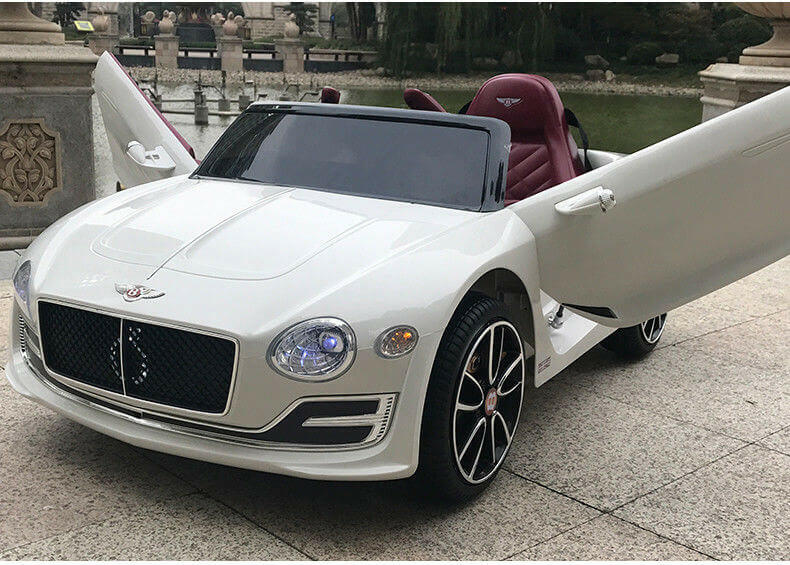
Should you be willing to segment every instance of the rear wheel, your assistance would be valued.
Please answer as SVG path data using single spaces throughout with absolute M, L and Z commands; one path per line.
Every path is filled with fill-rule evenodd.
M 632 327 L 619 329 L 600 343 L 605 348 L 626 359 L 639 359 L 650 353 L 657 345 L 663 333 L 668 314 L 664 313 Z
M 455 502 L 469 498 L 485 489 L 494 479 L 508 452 L 519 421 L 525 385 L 525 363 L 522 339 L 505 306 L 501 303 L 481 295 L 472 295 L 463 301 L 447 328 L 440 344 L 429 384 L 423 416 L 420 451 L 420 462 L 417 478 L 429 493 Z

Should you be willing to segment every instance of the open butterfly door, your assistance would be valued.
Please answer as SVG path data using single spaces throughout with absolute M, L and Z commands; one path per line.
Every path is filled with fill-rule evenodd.
M 585 316 L 608 326 L 625 327 L 670 310 L 739 279 L 787 255 L 790 250 L 790 91 L 789 87 L 508 207 L 523 219 L 535 236 L 539 263 L 540 286 L 545 292 Z
M 197 166 L 193 150 L 149 100 L 113 55 L 105 52 L 99 59 L 94 76 L 94 85 L 110 147 L 114 168 L 123 186 L 128 187 L 168 177 L 192 172 Z

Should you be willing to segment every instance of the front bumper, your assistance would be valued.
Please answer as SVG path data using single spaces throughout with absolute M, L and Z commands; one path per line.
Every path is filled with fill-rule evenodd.
M 250 445 L 220 434 L 213 437 L 194 428 L 181 426 L 100 402 L 57 386 L 38 374 L 26 362 L 17 340 L 12 340 L 11 358 L 6 369 L 6 375 L 13 388 L 23 395 L 81 424 L 120 440 L 140 447 L 214 463 L 306 478 L 332 480 L 371 480 L 394 479 L 410 476 L 416 469 L 418 457 L 418 442 L 423 400 L 431 363 L 439 336 L 425 336 L 413 354 L 387 433 L 380 441 L 371 446 L 336 450 L 301 449 L 297 446 L 281 447 Z M 18 331 L 12 319 L 12 337 Z M 367 391 L 347 391 L 362 394 Z

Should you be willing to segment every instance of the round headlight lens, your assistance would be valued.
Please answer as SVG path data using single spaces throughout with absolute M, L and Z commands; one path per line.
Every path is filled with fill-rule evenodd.
M 385 358 L 396 358 L 410 353 L 416 345 L 418 340 L 418 333 L 412 326 L 396 326 L 385 331 L 377 338 L 375 346 L 378 354 Z
M 31 271 L 31 263 L 28 259 L 20 265 L 15 274 L 13 280 L 14 287 L 17 294 L 24 304 L 29 308 L 29 286 Z
M 331 318 L 318 318 L 300 323 L 288 329 L 275 339 L 270 349 L 269 360 L 274 369 L 286 376 L 308 381 L 324 381 L 340 376 L 350 367 L 353 362 L 356 350 L 356 341 L 352 329 L 342 320 Z

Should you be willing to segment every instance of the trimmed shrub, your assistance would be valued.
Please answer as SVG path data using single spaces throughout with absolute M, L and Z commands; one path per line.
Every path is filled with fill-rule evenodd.
M 640 65 L 651 65 L 655 64 L 655 58 L 663 53 L 664 51 L 660 45 L 654 42 L 643 42 L 635 45 L 628 49 L 627 54 L 628 63 Z
M 771 37 L 772 33 L 771 27 L 766 21 L 754 17 L 750 15 L 743 15 L 743 16 L 730 20 L 722 24 L 716 31 L 716 36 L 721 43 L 728 59 L 732 62 L 737 62 L 740 55 L 746 47 L 757 45 L 766 41 Z
M 583 54 L 582 43 L 578 35 L 574 32 L 564 27 L 559 27 L 556 32 L 554 44 L 554 55 L 552 59 L 555 61 L 574 62 L 581 62 Z
M 766 41 L 771 37 L 772 33 L 770 25 L 766 22 L 748 15 L 744 15 L 740 17 L 730 20 L 722 24 L 716 31 L 716 35 L 719 41 L 726 46 L 731 46 L 736 44 L 757 45 Z

